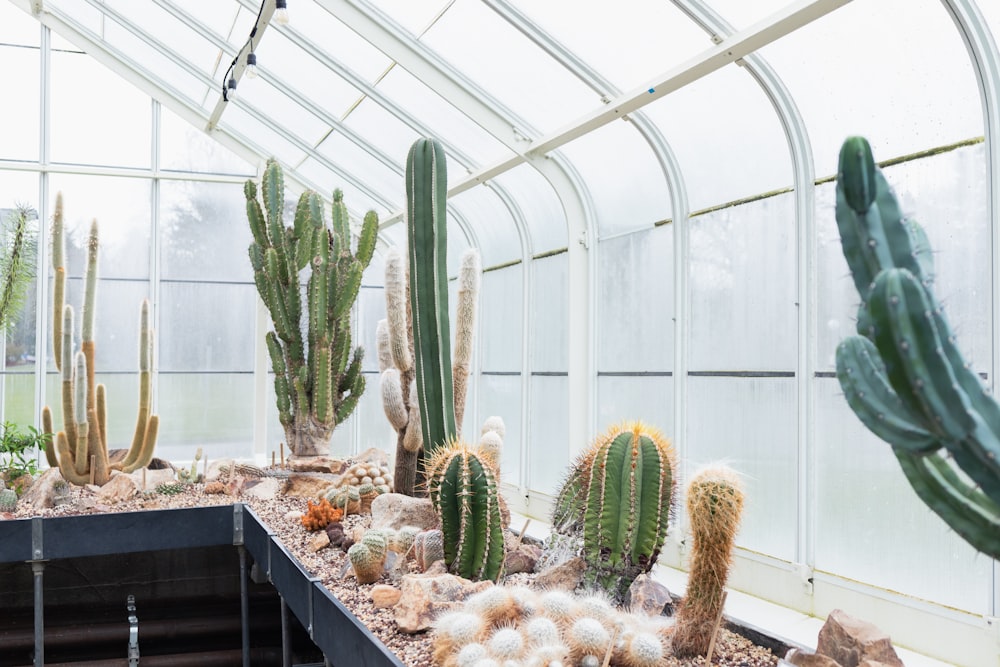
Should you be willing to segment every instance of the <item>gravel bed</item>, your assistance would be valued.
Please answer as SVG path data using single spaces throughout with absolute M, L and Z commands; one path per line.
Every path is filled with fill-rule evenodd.
M 312 576 L 316 577 L 394 653 L 409 667 L 428 667 L 432 666 L 430 633 L 406 634 L 397 632 L 392 608 L 374 608 L 370 594 L 372 586 L 379 584 L 398 584 L 401 577 L 409 572 L 412 561 L 399 563 L 374 584 L 359 585 L 351 575 L 346 554 L 339 549 L 330 547 L 314 552 L 309 549 L 309 541 L 320 533 L 308 532 L 297 518 L 285 518 L 291 512 L 306 511 L 306 499 L 282 496 L 264 501 L 248 495 L 238 498 L 253 509 Z M 231 504 L 236 499 L 226 494 L 204 494 L 204 484 L 191 484 L 175 495 L 165 495 L 153 492 L 111 505 L 96 503 L 94 494 L 86 489 L 74 488 L 71 502 L 42 512 L 17 507 L 12 518 L 27 518 L 33 516 L 56 516 L 178 508 Z M 721 629 L 711 664 L 729 667 L 769 667 L 777 664 L 777 657 L 769 651 L 730 631 Z M 683 660 L 668 658 L 663 663 L 664 667 L 705 665 L 704 657 Z M 344 522 L 346 531 L 364 529 L 367 517 L 351 515 Z M 519 574 L 507 578 L 508 583 L 529 583 L 533 575 Z

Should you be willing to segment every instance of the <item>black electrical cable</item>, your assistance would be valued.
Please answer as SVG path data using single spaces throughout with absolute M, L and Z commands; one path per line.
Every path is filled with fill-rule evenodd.
M 264 5 L 268 0 L 263 0 L 259 10 L 253 27 L 247 40 L 237 52 L 226 72 L 223 78 L 222 87 L 222 92 L 223 100 L 229 102 L 230 75 L 234 70 L 238 62 L 239 56 L 247 45 L 252 45 L 252 40 L 256 35 L 259 27 Z M 232 78 L 232 89 L 235 90 L 236 86 L 235 78 Z

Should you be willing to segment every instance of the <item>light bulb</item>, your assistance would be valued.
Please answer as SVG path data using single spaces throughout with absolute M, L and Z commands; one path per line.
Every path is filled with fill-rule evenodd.
M 237 96 L 237 83 L 235 78 L 230 78 L 227 83 L 226 100 L 229 101 L 234 101 Z
M 245 73 L 248 78 L 256 78 L 259 74 L 256 56 L 253 52 L 247 53 L 246 62 L 246 66 Z
M 287 25 L 289 22 L 289 17 L 287 7 L 287 0 L 275 0 L 275 11 L 273 15 L 273 20 L 280 25 Z

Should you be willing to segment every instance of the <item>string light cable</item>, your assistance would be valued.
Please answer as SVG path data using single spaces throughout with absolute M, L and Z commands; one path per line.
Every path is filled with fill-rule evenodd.
M 226 71 L 223 78 L 222 91 L 223 100 L 228 103 L 237 97 L 237 81 L 235 75 L 235 69 L 239 61 L 240 53 L 249 46 L 250 47 L 245 60 L 245 72 L 248 78 L 254 78 L 258 77 L 257 59 L 254 50 L 253 40 L 256 36 L 260 27 L 264 6 L 268 0 L 263 0 L 253 27 L 247 40 L 237 52 Z M 289 21 L 287 7 L 287 0 L 275 0 L 275 10 L 272 18 L 276 24 L 287 25 Z

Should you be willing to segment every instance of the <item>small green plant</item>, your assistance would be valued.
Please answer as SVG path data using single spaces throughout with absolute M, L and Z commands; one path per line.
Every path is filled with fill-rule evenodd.
M 3 424 L 0 439 L 0 474 L 10 482 L 25 475 L 34 477 L 38 472 L 35 452 L 45 450 L 50 439 L 49 435 L 41 432 L 33 426 L 28 426 L 24 432 L 14 423 L 8 421 Z
M 181 493 L 185 488 L 185 484 L 181 482 L 174 482 L 170 483 L 160 483 L 155 489 L 156 492 L 162 495 L 175 495 Z

